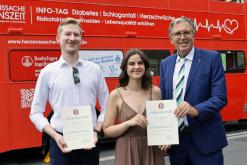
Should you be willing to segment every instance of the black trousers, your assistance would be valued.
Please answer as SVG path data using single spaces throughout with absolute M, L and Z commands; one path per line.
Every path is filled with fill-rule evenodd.
M 59 148 L 55 140 L 51 138 L 50 145 L 50 151 L 51 161 L 51 165 L 99 165 L 99 147 L 97 144 L 96 147 L 91 150 L 83 150 L 85 149 L 73 150 L 72 152 L 68 153 L 63 153 Z

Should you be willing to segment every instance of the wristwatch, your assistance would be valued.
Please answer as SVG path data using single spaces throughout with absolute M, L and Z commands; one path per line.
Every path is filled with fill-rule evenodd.
M 94 129 L 94 132 L 98 133 L 97 134 L 98 139 L 100 134 L 100 133 L 101 132 L 96 129 Z

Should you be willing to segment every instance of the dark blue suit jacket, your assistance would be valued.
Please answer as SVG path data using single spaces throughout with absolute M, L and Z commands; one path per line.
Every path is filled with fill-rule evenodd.
M 225 131 L 220 114 L 220 110 L 226 105 L 227 101 L 226 90 L 226 86 L 223 67 L 220 56 L 218 52 L 199 49 L 195 49 L 194 56 L 189 74 L 185 92 L 185 96 L 184 100 L 197 109 L 199 113 L 199 116 L 193 118 L 189 116 L 187 116 L 188 121 L 192 136 L 195 143 L 201 152 L 206 154 L 214 152 L 222 148 L 227 145 L 227 141 Z M 175 66 L 177 56 L 176 54 L 168 57 L 161 62 L 160 69 L 160 84 L 162 95 L 162 99 L 173 99 L 173 74 Z

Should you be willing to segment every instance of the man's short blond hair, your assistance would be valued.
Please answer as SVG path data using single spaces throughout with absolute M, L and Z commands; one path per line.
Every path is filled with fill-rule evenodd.
M 62 27 L 65 25 L 71 24 L 75 25 L 79 25 L 78 26 L 80 30 L 80 34 L 82 34 L 82 28 L 80 23 L 79 20 L 78 20 L 74 18 L 69 17 L 64 19 L 63 19 L 59 25 L 57 30 L 57 34 L 61 34 L 62 30 Z

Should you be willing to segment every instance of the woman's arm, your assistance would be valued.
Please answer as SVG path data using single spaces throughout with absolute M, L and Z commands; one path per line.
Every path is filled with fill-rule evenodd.
M 112 137 L 112 138 L 121 136 L 124 132 L 126 132 L 129 128 L 133 126 L 138 125 L 145 128 L 147 124 L 147 122 L 146 118 L 142 115 L 138 114 L 131 119 L 118 124 L 116 122 L 117 117 L 120 110 L 120 107 L 122 103 L 122 99 L 119 94 L 117 90 L 113 90 L 110 94 L 107 106 L 105 118 L 103 126 L 104 133 L 106 137 Z
M 107 137 L 113 137 L 111 138 L 117 137 L 123 134 L 129 127 L 128 122 L 124 122 L 119 124 L 116 124 L 116 122 L 120 107 L 118 106 L 119 102 L 123 102 L 122 101 L 119 94 L 115 88 L 110 94 L 107 106 L 106 111 L 105 117 L 103 125 L 104 135 Z

